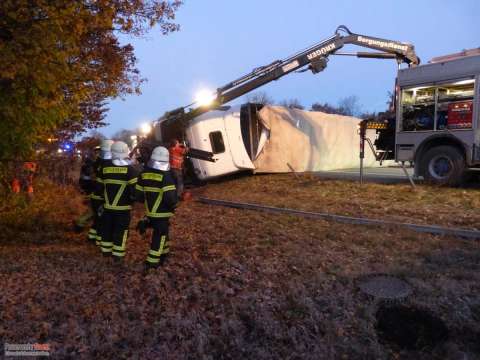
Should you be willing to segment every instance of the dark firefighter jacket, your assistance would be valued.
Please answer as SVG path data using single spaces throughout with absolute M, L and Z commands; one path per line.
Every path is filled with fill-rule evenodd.
M 173 212 L 177 202 L 177 198 L 176 189 L 170 171 L 163 171 L 147 167 L 142 171 L 138 178 L 138 182 L 136 186 L 137 194 L 137 200 L 145 202 L 146 214 L 147 216 L 153 218 L 167 218 L 173 215 Z
M 104 167 L 110 166 L 114 166 L 111 159 L 104 159 L 98 158 L 95 162 L 94 166 L 95 176 L 96 181 L 94 190 L 91 195 L 91 199 L 97 200 L 103 202 L 104 198 L 104 189 L 102 179 L 103 174 L 102 173 Z
M 81 167 L 79 180 L 79 184 L 81 189 L 85 194 L 90 195 L 94 191 L 95 185 L 95 179 L 94 177 L 95 173 L 95 169 L 94 162 L 91 158 L 86 158 Z
M 116 166 L 111 163 L 109 163 L 102 167 L 101 175 L 96 181 L 103 185 L 103 194 L 101 194 L 104 200 L 104 208 L 109 210 L 120 211 L 127 211 L 131 210 L 133 201 L 135 200 L 135 185 L 137 182 L 136 170 L 131 166 Z

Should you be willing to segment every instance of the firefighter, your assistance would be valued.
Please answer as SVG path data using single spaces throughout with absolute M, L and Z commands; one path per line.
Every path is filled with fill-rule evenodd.
M 80 169 L 79 184 L 82 193 L 87 197 L 86 201 L 90 202 L 91 196 L 94 190 L 95 180 L 94 181 L 95 163 L 95 152 L 94 152 L 87 155 L 84 160 Z M 75 231 L 80 232 L 86 227 L 88 223 L 94 217 L 94 212 L 91 205 L 89 206 L 87 211 L 81 214 L 79 218 L 75 222 Z M 95 241 L 96 235 L 96 231 L 89 230 L 87 237 L 88 241 Z
M 135 198 L 135 185 L 137 181 L 136 173 L 128 158 L 129 153 L 129 149 L 126 143 L 119 141 L 112 143 L 111 149 L 112 157 L 112 165 L 102 167 L 100 182 L 103 186 L 104 201 L 103 208 L 103 213 L 101 219 L 101 248 L 103 256 L 108 256 L 112 255 L 115 262 L 121 262 L 125 256 L 132 205 Z
M 145 202 L 146 219 L 148 226 L 153 229 L 150 248 L 145 264 L 146 270 L 157 267 L 163 264 L 169 253 L 169 219 L 173 214 L 177 201 L 176 188 L 170 171 L 169 156 L 169 152 L 165 147 L 159 146 L 153 150 L 150 160 L 144 170 L 140 173 L 136 187 L 137 193 L 137 200 Z
M 103 167 L 112 165 L 111 158 L 112 160 L 111 147 L 114 141 L 105 139 L 101 143 L 99 149 L 99 155 L 96 160 L 93 167 L 94 167 L 95 181 L 94 187 L 90 197 L 91 208 L 93 212 L 93 223 L 88 234 L 89 241 L 94 241 L 97 246 L 101 246 L 101 226 L 100 224 L 102 212 L 103 211 L 102 207 L 104 200 L 102 183 L 101 182 L 101 172 Z
M 176 139 L 174 139 L 171 144 L 170 149 L 169 147 L 170 163 L 171 173 L 173 177 L 177 190 L 177 199 L 181 200 L 183 192 L 184 187 L 183 176 L 183 169 L 184 159 L 187 149 Z
M 82 192 L 88 195 L 92 194 L 93 189 L 94 179 L 94 171 L 95 157 L 90 154 L 85 157 L 85 158 L 81 166 L 79 180 L 79 185 Z

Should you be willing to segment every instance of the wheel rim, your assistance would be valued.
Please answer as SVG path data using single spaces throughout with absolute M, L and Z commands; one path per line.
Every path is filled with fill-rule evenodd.
M 431 176 L 438 180 L 443 180 L 449 177 L 453 170 L 453 163 L 451 159 L 447 156 L 443 155 L 436 155 L 429 163 L 429 172 Z

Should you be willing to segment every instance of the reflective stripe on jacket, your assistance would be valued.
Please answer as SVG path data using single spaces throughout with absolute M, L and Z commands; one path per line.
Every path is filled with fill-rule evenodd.
M 114 166 L 111 159 L 99 159 L 99 160 L 95 162 L 95 183 L 94 190 L 90 197 L 95 200 L 104 200 L 104 190 L 102 176 L 103 178 L 102 170 L 103 172 L 103 167 Z
M 109 210 L 126 211 L 131 210 L 133 202 L 135 198 L 135 185 L 137 182 L 136 172 L 132 166 L 117 166 L 113 165 L 102 167 L 102 173 L 100 178 L 97 178 L 97 182 L 101 183 L 103 187 L 104 208 Z
M 137 195 L 137 200 L 145 202 L 146 216 L 154 218 L 160 218 L 171 217 L 177 201 L 176 190 L 170 171 L 162 171 L 148 167 L 139 175 L 136 187 Z

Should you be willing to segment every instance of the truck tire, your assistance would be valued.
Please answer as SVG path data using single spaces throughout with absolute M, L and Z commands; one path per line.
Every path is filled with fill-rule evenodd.
M 464 176 L 465 168 L 465 159 L 460 150 L 452 146 L 443 145 L 430 148 L 422 157 L 421 166 L 420 170 L 423 175 L 426 182 L 437 185 L 450 186 L 457 186 L 461 184 Z

